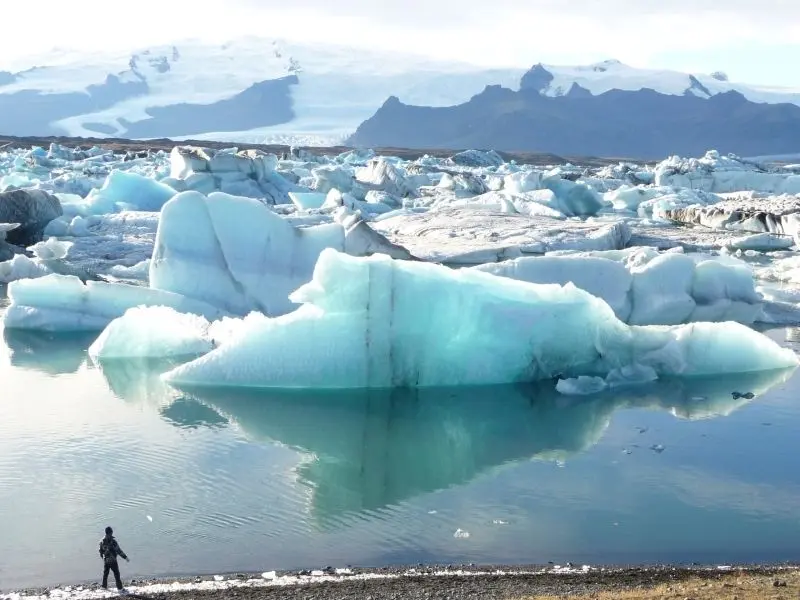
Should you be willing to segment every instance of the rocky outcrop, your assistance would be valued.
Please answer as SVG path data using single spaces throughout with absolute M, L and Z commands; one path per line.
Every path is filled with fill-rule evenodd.
M 506 161 L 495 151 L 467 150 L 454 155 L 447 160 L 448 164 L 467 167 L 498 167 Z
M 0 193 L 0 223 L 13 224 L 18 224 L 18 227 L 4 229 L 7 243 L 25 247 L 32 245 L 42 240 L 45 228 L 49 223 L 63 214 L 63 209 L 57 197 L 41 190 L 29 190 L 18 189 Z
M 14 249 L 5 241 L 6 239 L 7 232 L 17 228 L 19 226 L 15 223 L 11 224 L 7 223 L 0 223 L 0 262 L 9 260 L 15 255 Z

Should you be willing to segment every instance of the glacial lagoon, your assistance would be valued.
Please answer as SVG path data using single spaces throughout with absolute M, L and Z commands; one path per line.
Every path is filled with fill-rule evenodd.
M 179 392 L 162 383 L 158 375 L 172 365 L 161 361 L 117 361 L 97 369 L 86 353 L 95 337 L 4 331 L 0 348 L 0 532 L 0 589 L 96 580 L 100 572 L 95 547 L 108 523 L 133 561 L 122 566 L 125 577 L 396 564 L 439 563 L 635 564 L 664 562 L 716 564 L 800 560 L 800 435 L 800 372 L 771 372 L 726 378 L 670 380 L 578 398 L 559 395 L 552 381 L 529 386 L 420 390 L 368 391 L 328 394 L 225 391 Z M 788 348 L 800 349 L 796 329 L 772 329 L 766 334 Z

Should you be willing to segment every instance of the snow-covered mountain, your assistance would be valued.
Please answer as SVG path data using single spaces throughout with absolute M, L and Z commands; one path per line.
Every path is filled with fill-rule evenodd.
M 63 135 L 87 137 L 192 138 L 247 142 L 318 144 L 339 143 L 368 119 L 392 96 L 409 105 L 441 107 L 463 104 L 490 85 L 517 90 L 534 90 L 545 96 L 599 95 L 610 90 L 634 91 L 648 89 L 671 95 L 693 95 L 705 98 L 734 89 L 753 102 L 800 104 L 800 91 L 750 86 L 728 82 L 724 74 L 694 75 L 669 71 L 635 69 L 613 60 L 582 67 L 536 66 L 531 69 L 511 68 L 489 69 L 464 63 L 430 61 L 426 56 L 368 51 L 340 46 L 301 44 L 261 38 L 244 38 L 220 46 L 192 40 L 126 54 L 87 55 L 64 52 L 38 57 L 31 68 L 0 72 L 0 135 Z
M 534 90 L 545 96 L 555 97 L 579 94 L 599 95 L 612 90 L 633 91 L 648 89 L 667 95 L 692 95 L 703 98 L 708 98 L 721 93 L 736 91 L 752 102 L 763 103 L 790 103 L 800 106 L 800 90 L 787 88 L 756 86 L 731 82 L 726 74 L 720 71 L 709 74 L 692 74 L 666 70 L 643 69 L 631 67 L 616 60 L 608 60 L 585 66 L 561 66 L 537 64 L 522 77 L 520 88 Z
M 464 63 L 431 61 L 428 57 L 339 47 L 299 44 L 260 38 L 245 38 L 222 45 L 190 41 L 125 55 L 39 57 L 37 67 L 16 73 L 0 72 L 0 133 L 22 135 L 48 134 L 78 136 L 151 138 L 156 137 L 187 137 L 250 142 L 332 143 L 340 141 L 382 105 L 391 94 L 418 105 L 444 106 L 462 103 L 491 83 L 517 87 L 524 69 L 488 69 Z
M 466 102 L 449 108 L 409 104 L 393 96 L 346 141 L 350 145 L 374 147 L 463 148 L 491 148 L 496 150 L 546 152 L 569 155 L 615 156 L 652 159 L 673 154 L 695 156 L 711 148 L 743 155 L 795 153 L 800 147 L 800 93 L 792 90 L 769 89 L 731 83 L 724 74 L 696 75 L 675 72 L 635 69 L 613 60 L 584 67 L 554 67 L 537 64 L 522 76 L 518 90 L 498 85 L 489 86 Z

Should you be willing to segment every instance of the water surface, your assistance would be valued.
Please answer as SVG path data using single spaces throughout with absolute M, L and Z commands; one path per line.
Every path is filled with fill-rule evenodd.
M 751 377 L 660 382 L 650 386 L 585 398 L 560 397 L 551 382 L 537 386 L 334 394 L 182 393 L 166 388 L 157 377 L 169 365 L 138 360 L 93 367 L 85 352 L 95 336 L 68 337 L 4 331 L 0 349 L 0 589 L 91 580 L 101 573 L 96 547 L 105 525 L 112 524 L 132 563 L 123 565 L 124 577 L 354 565 L 413 564 L 419 562 L 548 563 L 746 562 L 800 560 L 800 403 L 800 375 L 771 372 Z M 793 348 L 799 338 L 795 330 L 772 330 L 768 335 Z M 731 392 L 755 392 L 756 399 L 734 398 Z

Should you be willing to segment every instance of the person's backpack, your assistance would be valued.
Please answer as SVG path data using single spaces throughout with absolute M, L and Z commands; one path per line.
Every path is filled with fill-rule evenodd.
M 113 563 L 116 559 L 117 554 L 115 546 L 116 546 L 115 540 L 113 538 L 110 540 L 104 539 L 101 543 L 101 547 L 103 555 L 104 563 Z

